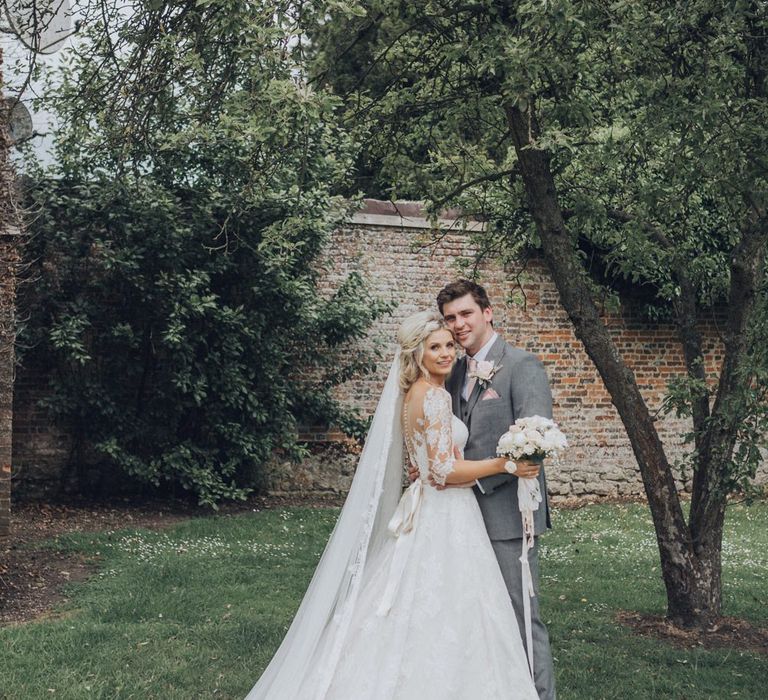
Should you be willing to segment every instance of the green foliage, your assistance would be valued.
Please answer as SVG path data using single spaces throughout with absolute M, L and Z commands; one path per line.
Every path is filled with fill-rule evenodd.
M 764 464 L 768 450 L 766 439 L 768 432 L 768 287 L 765 282 L 759 293 L 760 300 L 749 330 L 747 342 L 748 346 L 747 356 L 738 368 L 739 388 L 733 400 L 735 405 L 730 412 L 738 418 L 738 428 L 735 452 L 731 460 L 729 472 L 729 485 L 732 490 L 742 491 L 749 499 L 753 498 L 761 492 L 754 485 L 753 480 L 759 467 Z
M 317 288 L 327 234 L 348 215 L 348 204 L 334 193 L 341 189 L 355 153 L 348 136 L 336 126 L 337 100 L 305 86 L 300 77 L 301 50 L 288 50 L 293 29 L 288 15 L 274 16 L 269 6 L 213 1 L 182 6 L 151 3 L 127 17 L 123 12 L 118 26 L 93 24 L 78 53 L 71 53 L 58 85 L 51 85 L 52 105 L 66 126 L 58 135 L 55 167 L 34 173 L 26 195 L 33 216 L 28 257 L 34 283 L 22 342 L 33 347 L 27 357 L 51 366 L 50 409 L 74 437 L 76 465 L 97 458 L 103 483 L 109 483 L 116 467 L 141 483 L 179 485 L 210 506 L 223 498 L 241 498 L 257 480 L 259 466 L 275 449 L 297 459 L 304 453 L 296 438 L 298 422 L 331 422 L 359 435 L 364 423 L 333 400 L 332 388 L 374 361 L 373 353 L 346 351 L 387 308 L 371 297 L 361 279 L 350 276 L 330 298 Z
M 348 98 L 348 117 L 367 137 L 362 175 L 377 193 L 422 198 L 427 195 L 436 206 L 451 204 L 492 219 L 491 247 L 502 229 L 510 246 L 539 245 L 527 209 L 505 110 L 510 106 L 533 106 L 541 131 L 535 147 L 551 152 L 558 190 L 571 226 L 602 284 L 618 279 L 652 288 L 661 305 L 676 297 L 670 267 L 678 262 L 689 266 L 704 302 L 721 301 L 727 288 L 727 253 L 736 240 L 745 210 L 740 188 L 760 189 L 765 174 L 755 154 L 765 152 L 766 103 L 744 88 L 745 71 L 759 71 L 764 57 L 747 54 L 750 30 L 764 27 L 765 8 L 753 13 L 745 2 L 723 11 L 719 3 L 700 2 L 663 5 L 641 2 L 481 2 L 458 5 L 436 2 L 409 5 L 385 0 L 365 0 L 366 17 L 327 22 L 316 35 L 315 75 L 318 82 L 327 81 Z M 650 232 L 654 226 L 671 240 L 675 252 L 665 251 Z

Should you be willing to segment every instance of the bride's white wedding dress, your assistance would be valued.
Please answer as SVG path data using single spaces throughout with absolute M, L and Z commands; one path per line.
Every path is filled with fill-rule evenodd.
M 452 467 L 454 443 L 462 450 L 468 437 L 466 426 L 452 414 L 449 393 L 430 387 L 424 398 L 424 420 L 414 421 L 415 429 L 405 431 L 411 460 L 419 467 L 420 478 L 406 490 L 396 508 L 382 508 L 387 514 L 379 530 L 372 526 L 371 542 L 363 536 L 368 558 L 357 553 L 346 569 L 361 572 L 356 592 L 354 576 L 347 576 L 332 597 L 332 613 L 325 616 L 319 597 L 325 586 L 321 578 L 340 565 L 321 562 L 294 624 L 269 668 L 247 698 L 350 700 L 537 700 L 514 612 L 473 491 L 469 488 L 437 489 L 429 483 L 429 475 L 441 483 Z M 384 497 L 379 495 L 366 505 L 346 504 L 324 558 L 334 555 L 334 539 L 349 534 L 353 524 L 344 524 L 345 511 L 369 512 Z M 372 518 L 357 515 L 363 526 Z M 401 396 L 395 414 L 399 424 Z
M 424 423 L 405 438 L 413 461 L 419 466 L 420 479 L 405 492 L 391 529 L 400 530 L 372 565 L 363 584 L 361 595 L 327 698 L 337 700 L 455 700 L 537 698 L 514 612 L 473 491 L 467 487 L 438 490 L 428 483 L 430 472 L 440 482 L 451 469 L 454 443 L 462 451 L 469 435 L 466 426 L 452 414 L 448 392 L 431 387 L 424 398 Z

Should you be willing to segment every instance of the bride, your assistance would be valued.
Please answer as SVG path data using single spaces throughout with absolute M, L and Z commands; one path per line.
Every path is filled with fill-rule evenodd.
M 291 627 L 273 659 L 246 699 L 294 700 L 456 700 L 510 698 L 537 700 L 514 611 L 472 490 L 442 486 L 470 484 L 476 479 L 505 471 L 505 458 L 468 461 L 459 457 L 468 435 L 465 425 L 451 413 L 451 400 L 443 385 L 455 361 L 456 343 L 438 312 L 424 311 L 405 319 L 398 333 L 399 348 L 375 413 L 347 500 Z M 401 495 L 405 444 L 409 461 L 418 467 L 420 477 Z

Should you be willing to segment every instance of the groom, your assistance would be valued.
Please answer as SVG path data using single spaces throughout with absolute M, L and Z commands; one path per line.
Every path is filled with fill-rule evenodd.
M 533 355 L 510 345 L 494 331 L 491 305 L 484 287 L 469 280 L 461 279 L 445 286 L 437 296 L 438 308 L 465 352 L 454 368 L 446 384 L 453 400 L 453 411 L 468 427 L 469 435 L 464 454 L 467 459 L 478 460 L 496 456 L 496 448 L 499 438 L 518 418 L 536 415 L 552 418 L 552 399 L 546 372 L 540 361 Z M 520 561 L 523 531 L 517 496 L 517 476 L 502 474 L 478 480 L 474 490 L 514 608 L 524 644 L 523 596 Z M 535 683 L 540 699 L 555 700 L 555 691 L 552 659 L 547 630 L 540 617 L 538 602 L 539 573 L 538 560 L 538 536 L 536 546 L 528 554 L 536 595 L 531 600 Z M 518 473 L 524 476 L 538 476 L 543 502 L 534 514 L 535 536 L 551 528 L 544 471 L 534 463 L 518 460 Z

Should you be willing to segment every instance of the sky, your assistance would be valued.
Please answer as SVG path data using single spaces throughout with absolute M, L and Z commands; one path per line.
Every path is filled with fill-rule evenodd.
M 0 10 L 0 46 L 3 50 L 3 63 L 2 68 L 4 80 L 3 93 L 4 97 L 19 97 L 31 114 L 34 130 L 38 135 L 34 136 L 30 142 L 37 157 L 45 163 L 50 163 L 52 159 L 51 153 L 53 141 L 52 136 L 56 129 L 56 120 L 52 114 L 35 103 L 37 99 L 44 96 L 45 78 L 52 73 L 59 64 L 62 55 L 61 51 L 72 45 L 73 38 L 66 39 L 57 45 L 56 53 L 32 55 L 31 51 L 16 37 L 10 28 L 5 9 Z M 33 58 L 38 69 L 38 75 L 19 93 L 29 74 L 30 63 Z M 73 9 L 69 10 L 71 17 L 70 25 L 78 16 L 77 4 L 73 3 Z M 23 166 L 21 159 L 16 157 L 17 167 Z M 52 0 L 58 6 L 61 0 Z

